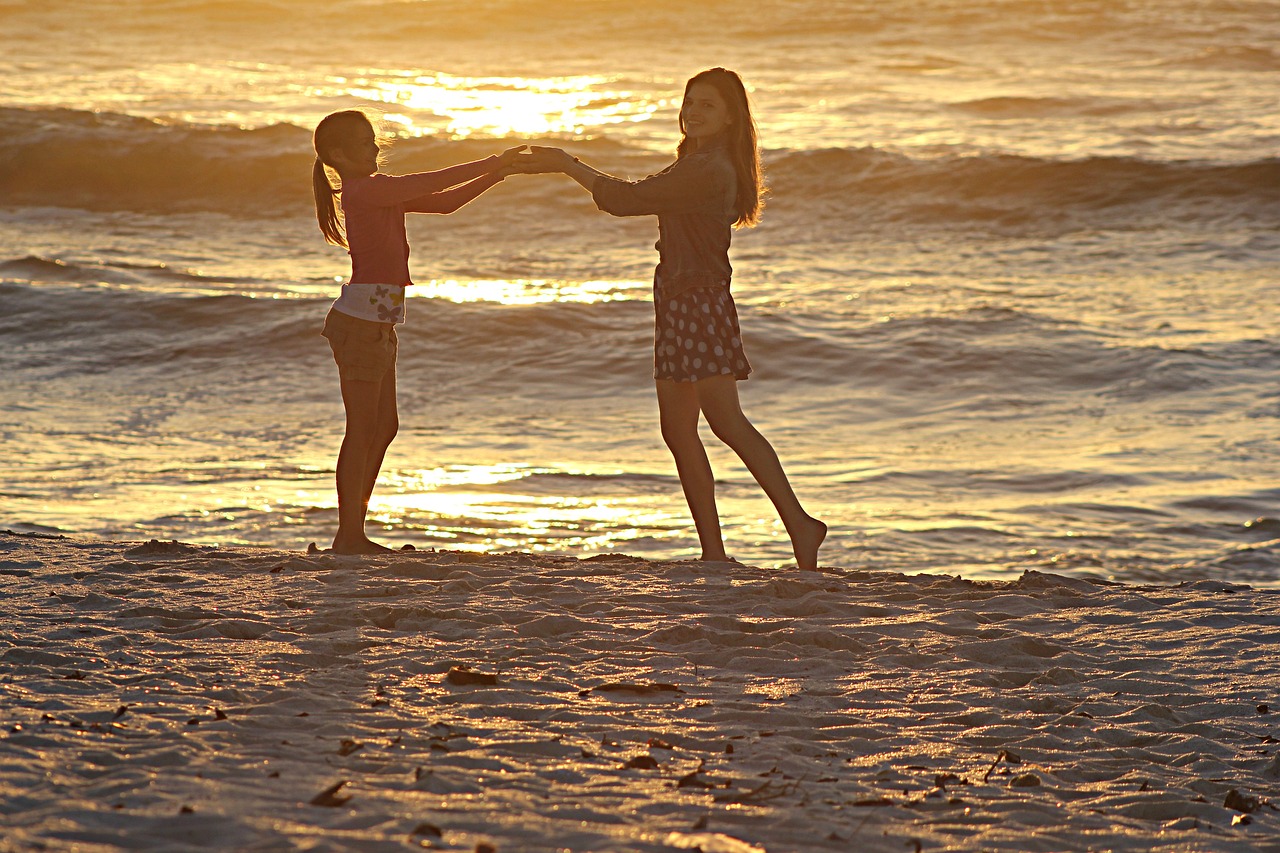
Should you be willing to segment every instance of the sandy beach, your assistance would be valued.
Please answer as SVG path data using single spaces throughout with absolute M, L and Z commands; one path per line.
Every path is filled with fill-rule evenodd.
M 3 632 L 0 636 L 0 812 L 5 850 L 693 850 L 712 851 L 911 850 L 1280 850 L 1277 660 L 1280 656 L 1280 592 L 1210 580 L 1170 587 L 1120 585 L 1034 573 L 1006 583 L 852 570 L 775 571 L 734 564 L 431 551 L 362 558 L 161 542 L 108 542 L 0 533 Z
M 0 851 L 672 851 L 798 853 L 1280 851 L 1280 155 L 1280 4 L 1263 0 L 1131 0 L 1127 2 L 602 0 L 199 0 L 0 2 L 0 719 Z M 829 525 L 820 571 L 799 572 L 781 508 L 758 487 L 759 452 L 701 418 L 723 540 L 744 564 L 687 561 L 705 551 L 686 497 L 694 437 L 655 374 L 656 271 L 712 282 L 670 257 L 684 241 L 650 215 L 606 216 L 572 159 L 626 181 L 665 171 L 689 144 L 742 138 L 746 112 L 711 124 L 686 81 L 717 65 L 742 75 L 768 191 L 760 226 L 687 242 L 713 252 L 739 324 L 728 340 L 754 367 L 737 391 L 806 511 Z M 327 114 L 366 111 L 358 145 L 381 140 L 385 175 L 431 172 L 524 145 L 564 149 L 566 175 L 511 175 L 451 215 L 412 215 L 370 254 L 327 243 L 316 212 L 315 130 Z M 338 530 L 337 462 L 360 391 L 346 396 L 323 325 L 358 256 L 363 284 L 412 283 L 397 336 L 397 436 L 380 465 L 366 527 L 376 541 L 418 548 L 362 559 L 308 551 Z M 735 181 L 662 216 L 694 222 L 747 186 Z M 390 394 L 375 401 L 387 437 Z

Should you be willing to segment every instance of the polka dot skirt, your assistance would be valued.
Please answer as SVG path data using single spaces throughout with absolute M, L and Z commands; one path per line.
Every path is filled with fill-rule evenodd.
M 742 345 L 736 307 L 727 287 L 699 287 L 668 297 L 660 297 L 655 287 L 655 378 L 688 382 L 726 374 L 744 381 L 752 371 Z

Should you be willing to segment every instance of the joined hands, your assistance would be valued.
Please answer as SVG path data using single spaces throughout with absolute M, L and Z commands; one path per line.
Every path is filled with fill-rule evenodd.
M 497 163 L 497 168 L 492 172 L 500 177 L 505 177 L 511 174 L 516 174 L 519 170 L 515 169 L 514 164 L 517 160 L 529 146 L 523 144 L 521 145 L 512 147 L 505 150 L 496 157 Z
M 509 149 L 510 152 L 516 152 L 504 164 L 503 174 L 539 174 L 563 172 L 578 161 L 562 149 L 546 146 L 528 146 L 530 150 L 526 153 L 521 153 L 526 146 L 521 146 L 517 149 Z M 508 152 L 503 153 L 505 159 Z

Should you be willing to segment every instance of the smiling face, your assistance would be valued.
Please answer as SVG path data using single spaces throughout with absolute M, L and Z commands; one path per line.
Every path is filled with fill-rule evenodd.
M 680 126 L 686 137 L 700 144 L 727 129 L 732 123 L 732 117 L 726 101 L 715 86 L 705 81 L 699 81 L 694 83 L 687 89 L 680 113 Z

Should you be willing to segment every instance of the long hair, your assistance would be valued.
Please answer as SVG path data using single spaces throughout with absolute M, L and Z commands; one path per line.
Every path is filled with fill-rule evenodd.
M 724 133 L 729 154 L 737 175 L 737 193 L 735 201 L 736 227 L 751 227 L 758 223 L 763 209 L 766 187 L 758 145 L 757 132 L 746 90 L 738 74 L 722 67 L 715 67 L 696 74 L 686 83 L 685 96 L 696 83 L 704 82 L 713 86 L 721 96 L 729 111 L 730 125 Z M 677 158 L 682 157 L 694 150 L 694 142 L 688 137 L 681 117 L 680 126 L 682 137 L 677 150 Z
M 348 249 L 344 222 L 335 200 L 340 191 L 331 184 L 326 167 L 334 168 L 333 155 L 358 139 L 358 134 L 364 131 L 373 131 L 372 123 L 366 114 L 357 110 L 345 110 L 327 115 L 317 126 L 313 135 L 313 145 L 317 156 L 313 164 L 312 175 L 312 187 L 319 227 L 327 242 Z

